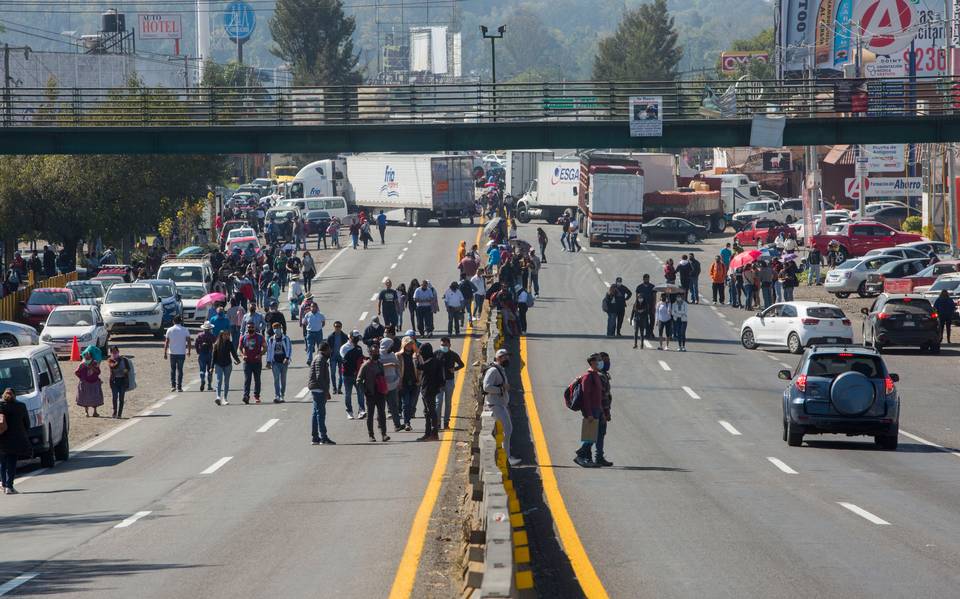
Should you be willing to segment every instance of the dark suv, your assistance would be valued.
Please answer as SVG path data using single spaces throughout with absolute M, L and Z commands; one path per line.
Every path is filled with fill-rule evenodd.
M 865 346 L 870 345 L 879 352 L 885 347 L 894 346 L 917 346 L 933 353 L 939 353 L 941 338 L 937 313 L 928 299 L 918 294 L 884 294 L 879 295 L 870 308 L 861 308 L 864 318 L 862 326 L 862 337 Z
M 899 379 L 898 375 L 888 372 L 882 357 L 872 349 L 848 346 L 813 346 L 805 351 L 795 372 L 779 370 L 779 379 L 792 381 L 783 393 L 783 439 L 791 446 L 801 446 L 804 434 L 836 433 L 850 435 L 872 435 L 878 448 L 895 451 L 898 443 L 899 397 L 895 384 Z

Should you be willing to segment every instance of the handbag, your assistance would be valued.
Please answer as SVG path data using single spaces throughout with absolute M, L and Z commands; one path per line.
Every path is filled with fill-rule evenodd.
M 590 420 L 586 418 L 582 419 L 581 433 L 581 441 L 596 442 L 599 430 L 599 422 L 596 418 Z
M 135 390 L 137 386 L 135 370 L 133 361 L 125 357 L 122 359 L 126 360 L 128 369 L 127 372 L 127 386 L 126 391 L 130 391 Z

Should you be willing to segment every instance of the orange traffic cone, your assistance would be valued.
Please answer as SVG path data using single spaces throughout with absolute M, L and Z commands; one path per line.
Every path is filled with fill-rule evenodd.
M 71 355 L 71 361 L 76 362 L 81 361 L 81 356 L 80 349 L 77 337 L 74 335 L 72 344 Z

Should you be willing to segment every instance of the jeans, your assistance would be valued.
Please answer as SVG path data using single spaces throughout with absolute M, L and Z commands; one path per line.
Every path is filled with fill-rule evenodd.
M 319 347 L 319 345 L 324 341 L 323 330 L 319 331 L 307 331 L 306 341 L 307 351 L 307 363 L 308 365 L 312 364 L 314 353 Z
M 447 312 L 448 316 L 448 335 L 451 335 L 455 334 L 459 336 L 463 318 L 463 309 L 456 309 L 448 308 Z
M 386 404 L 391 416 L 395 428 L 399 429 L 401 426 L 401 416 L 400 418 L 401 406 L 399 405 L 399 389 L 389 390 L 386 396 Z
M 232 372 L 232 365 L 228 363 L 226 366 L 215 365 L 214 369 L 216 377 L 216 387 L 217 397 L 224 399 L 226 399 L 229 392 L 230 377 Z
M 250 393 L 251 380 L 254 380 L 254 395 L 255 399 L 259 399 L 261 390 L 261 378 L 262 364 L 259 362 L 249 363 L 251 362 L 244 362 L 244 384 L 243 399 L 249 399 Z
M 303 284 L 305 292 L 311 292 L 311 287 L 312 281 L 315 275 L 314 273 L 310 272 L 309 275 L 306 271 L 303 275 Z
M 378 225 L 379 237 L 380 235 L 381 240 L 381 244 L 385 244 L 385 233 L 386 225 Z
M 602 416 L 598 420 L 598 432 L 595 444 L 597 458 L 602 459 L 604 455 L 604 443 L 607 427 L 606 417 Z
M 478 294 L 474 294 L 473 311 L 474 316 L 479 317 L 482 311 L 483 306 L 485 298 L 485 294 Z
M 694 278 L 690 280 L 690 289 L 689 287 L 690 295 L 690 301 L 693 303 L 699 303 L 700 298 L 699 289 L 699 283 L 698 279 Z
M 568 241 L 570 248 L 568 250 L 572 252 L 576 251 L 578 252 L 582 250 L 582 248 L 578 242 L 577 238 L 579 234 L 575 233 L 570 233 Z
M 736 307 L 737 303 L 736 298 L 736 284 L 735 279 L 730 279 L 727 283 L 727 299 L 731 307 Z
M 327 244 L 326 233 L 324 230 L 318 231 L 317 248 L 315 249 L 320 250 L 321 248 L 321 242 L 323 246 L 323 249 L 327 249 Z
M 112 397 L 113 412 L 117 418 L 121 418 L 125 399 L 125 393 L 128 382 L 128 378 L 121 378 L 119 379 L 110 379 L 110 386 Z
M 16 472 L 17 456 L 12 454 L 5 454 L 0 457 L 0 484 L 3 488 L 12 489 L 14 484 L 14 480 Z
M 685 347 L 686 337 L 686 331 L 688 322 L 678 319 L 674 319 L 673 324 L 673 329 L 674 335 L 680 347 Z
M 775 299 L 776 302 L 780 302 L 783 301 L 783 289 L 782 284 L 779 280 L 773 282 L 773 286 Z
M 317 442 L 327 439 L 327 431 L 325 422 L 326 412 L 326 398 L 323 390 L 311 390 L 313 401 L 313 411 L 311 421 L 311 433 L 312 441 Z
M 526 333 L 527 329 L 527 313 L 529 306 L 523 302 L 518 305 L 518 322 L 520 329 L 521 333 Z
M 764 308 L 768 308 L 773 302 L 773 292 L 772 285 L 768 283 L 766 284 L 761 283 L 761 291 L 763 302 Z
M 274 381 L 275 397 L 281 398 L 285 398 L 286 383 L 288 364 L 280 362 L 272 362 L 271 367 Z
M 441 389 L 437 395 L 436 406 L 436 414 L 438 422 L 443 424 L 443 428 L 448 428 L 452 417 L 452 401 L 455 385 L 455 379 L 446 380 L 445 387 Z
M 564 251 L 568 251 L 568 246 L 567 241 L 568 243 L 569 236 L 568 232 L 564 231 L 561 235 L 560 240 L 561 245 Z
M 358 235 L 356 234 L 351 234 L 351 241 L 353 249 L 357 249 L 358 241 Z
M 616 332 L 617 313 L 613 311 L 609 311 L 607 314 L 607 319 L 606 336 L 610 337 L 615 336 Z
M 808 269 L 807 285 L 819 285 L 821 266 L 820 264 L 808 264 L 809 271 Z
M 345 396 L 345 407 L 347 413 L 353 413 L 351 398 L 352 390 L 356 389 L 357 400 L 358 406 L 360 411 L 365 411 L 365 405 L 363 389 L 361 385 L 357 385 L 354 376 L 344 376 Z
M 432 333 L 434 327 L 432 306 L 416 306 L 417 328 L 421 336 Z
M 512 431 L 512 421 L 507 406 L 498 404 L 487 404 L 487 407 L 491 409 L 492 413 L 495 418 L 501 425 L 503 436 L 503 441 L 502 448 L 508 459 L 511 455 L 510 446 Z
M 205 385 L 208 381 L 212 386 L 212 359 L 213 357 L 212 352 L 203 352 L 198 354 L 198 365 L 200 372 L 201 387 Z
M 533 290 L 534 295 L 539 296 L 539 272 L 531 272 L 530 274 L 531 282 Z
M 622 326 L 625 316 L 625 308 L 620 308 L 616 313 L 616 335 L 621 337 Z
M 169 355 L 171 388 L 174 388 L 178 390 L 182 390 L 183 375 L 183 371 L 185 359 L 185 355 L 176 355 L 173 354 Z
M 239 339 L 241 335 L 241 326 L 230 326 L 231 339 L 234 347 L 238 346 Z
M 794 287 L 790 286 L 783 286 L 783 301 L 794 301 Z
M 341 359 L 337 354 L 336 357 L 332 355 L 329 361 L 330 373 L 330 380 L 331 388 L 336 391 L 342 391 L 344 378 L 342 372 L 340 372 L 340 367 L 342 363 Z
M 403 416 L 403 424 L 409 425 L 414 415 L 418 396 L 418 387 L 415 385 L 409 385 L 399 387 L 399 402 L 402 406 Z
M 424 405 L 425 429 L 425 436 L 434 436 L 438 434 L 439 428 L 439 424 L 437 420 L 436 405 L 438 391 L 430 391 L 423 389 L 422 396 Z
M 366 417 L 368 434 L 372 437 L 374 434 L 373 421 L 376 412 L 378 427 L 382 435 L 386 435 L 386 417 L 385 413 L 386 397 L 377 393 L 367 398 L 368 406 L 368 411 Z
M 744 286 L 745 302 L 745 307 L 748 311 L 753 309 L 754 286 L 749 284 Z

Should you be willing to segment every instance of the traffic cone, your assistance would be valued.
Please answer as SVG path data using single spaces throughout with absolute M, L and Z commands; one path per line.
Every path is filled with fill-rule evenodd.
M 76 362 L 81 361 L 81 356 L 80 349 L 77 337 L 74 335 L 72 344 L 71 355 L 71 361 Z

